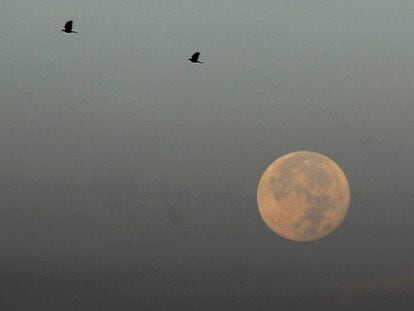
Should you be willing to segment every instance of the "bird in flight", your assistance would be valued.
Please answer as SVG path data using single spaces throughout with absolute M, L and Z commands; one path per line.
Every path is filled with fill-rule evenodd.
M 65 24 L 64 29 L 62 29 L 63 32 L 68 33 L 77 33 L 77 32 L 72 30 L 73 25 L 73 21 L 71 19 L 69 22 L 68 20 Z
M 204 63 L 199 61 L 200 52 L 197 52 L 193 54 L 191 58 L 187 59 L 191 62 L 194 63 L 200 63 L 200 64 Z

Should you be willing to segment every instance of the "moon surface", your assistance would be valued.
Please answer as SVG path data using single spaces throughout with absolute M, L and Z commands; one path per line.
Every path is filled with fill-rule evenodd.
M 327 157 L 318 153 L 306 151 L 300 151 L 285 155 L 273 162 L 265 171 L 260 180 L 257 191 L 257 200 L 260 213 L 267 226 L 276 233 L 285 238 L 296 241 L 313 241 L 326 236 L 332 232 L 340 225 L 347 213 L 350 200 L 350 193 L 349 184 L 343 171 L 336 163 Z

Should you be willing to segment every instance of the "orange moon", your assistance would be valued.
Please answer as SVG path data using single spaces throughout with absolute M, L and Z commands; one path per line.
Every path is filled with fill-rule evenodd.
M 347 213 L 350 200 L 350 193 L 349 184 L 343 171 L 336 163 L 327 157 L 318 153 L 306 151 L 300 151 L 285 155 L 273 162 L 265 171 L 260 180 L 257 191 L 257 197 L 258 207 L 262 218 L 269 228 L 284 238 L 296 241 L 314 241 L 326 236 L 332 232 L 340 225 Z

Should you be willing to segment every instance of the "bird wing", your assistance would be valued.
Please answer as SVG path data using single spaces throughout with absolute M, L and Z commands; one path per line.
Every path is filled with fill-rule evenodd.
M 200 52 L 197 52 L 192 55 L 192 60 L 197 61 L 200 55 Z
M 69 21 L 67 21 L 65 25 L 65 30 L 70 31 L 72 30 L 73 25 L 73 21 L 71 20 Z

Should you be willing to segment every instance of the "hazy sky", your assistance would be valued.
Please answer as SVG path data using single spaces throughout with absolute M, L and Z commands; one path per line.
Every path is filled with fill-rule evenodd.
M 414 122 L 414 1 L 354 0 L 341 1 L 285 0 L 240 1 L 220 0 L 120 1 L 2 0 L 0 4 L 0 247 L 0 306 L 6 310 L 197 310 L 229 309 L 248 310 L 304 309 L 339 310 L 386 307 L 403 309 L 414 304 L 413 184 Z M 352 198 L 349 215 L 335 233 L 320 241 L 304 245 L 283 240 L 268 230 L 260 218 L 256 202 L 256 187 L 263 170 L 277 157 L 294 150 L 312 150 L 330 156 L 343 168 L 350 182 Z M 79 33 L 69 35 L 60 31 L 70 18 Z M 199 50 L 204 65 L 191 65 L 186 59 Z

